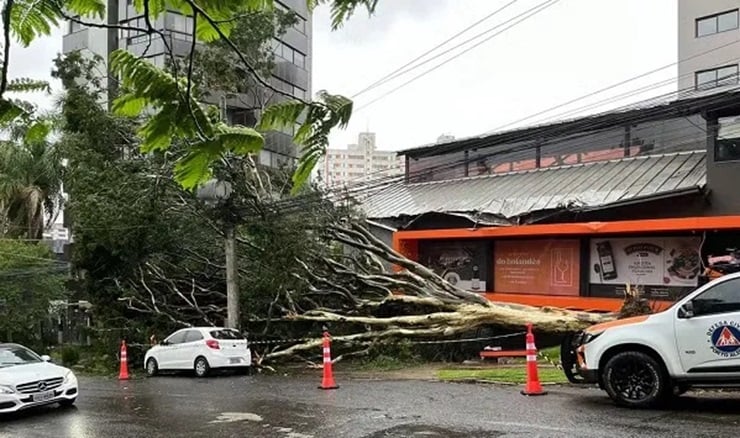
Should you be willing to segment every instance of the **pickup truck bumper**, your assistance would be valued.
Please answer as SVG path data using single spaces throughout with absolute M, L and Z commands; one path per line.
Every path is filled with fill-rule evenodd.
M 588 370 L 580 368 L 578 370 L 579 375 L 584 379 L 584 383 L 591 384 L 593 384 L 598 383 L 599 379 L 597 370 Z
M 563 362 L 563 366 L 567 371 L 568 379 L 573 383 L 583 383 L 590 384 L 599 382 L 599 375 L 598 370 L 594 370 L 588 369 L 583 353 L 584 345 L 583 343 L 584 333 L 582 332 L 572 334 L 564 339 L 561 354 L 561 359 Z M 575 374 L 577 377 L 569 374 Z

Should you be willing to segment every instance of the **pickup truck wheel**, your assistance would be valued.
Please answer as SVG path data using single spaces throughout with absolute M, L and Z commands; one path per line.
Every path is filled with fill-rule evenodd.
M 647 408 L 655 406 L 661 402 L 669 390 L 668 378 L 659 363 L 652 357 L 644 353 L 636 351 L 627 351 L 616 354 L 608 361 L 604 369 L 603 380 L 605 389 L 608 394 L 618 405 L 635 408 Z
M 574 333 L 569 333 L 564 338 L 561 344 L 561 363 L 564 373 L 570 383 L 579 384 L 585 383 L 585 379 L 579 375 L 577 367 L 577 358 L 575 349 L 573 343 Z

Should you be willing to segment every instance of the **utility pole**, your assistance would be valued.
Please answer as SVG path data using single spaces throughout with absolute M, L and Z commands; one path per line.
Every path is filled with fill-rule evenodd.
M 225 242 L 226 278 L 227 300 L 227 322 L 226 324 L 228 328 L 239 329 L 240 301 L 237 277 L 235 242 L 235 227 L 231 224 L 227 224 L 225 232 Z
M 226 219 L 224 229 L 224 245 L 225 257 L 227 308 L 226 327 L 229 328 L 239 329 L 240 315 L 240 300 L 238 284 L 236 256 L 236 248 L 235 225 Z M 214 179 L 207 182 L 197 190 L 197 197 L 213 207 L 221 201 L 226 200 L 230 197 L 232 190 L 231 183 L 224 181 L 219 181 Z

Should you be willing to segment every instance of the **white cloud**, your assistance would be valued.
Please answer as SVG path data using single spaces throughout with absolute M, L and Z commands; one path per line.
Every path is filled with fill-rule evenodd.
M 53 66 L 53 61 L 58 54 L 62 52 L 62 30 L 56 27 L 50 36 L 42 37 L 32 42 L 29 47 L 23 47 L 15 42 L 11 47 L 11 62 L 9 68 L 9 78 L 28 78 L 49 81 L 52 86 L 52 95 L 41 93 L 25 93 L 14 96 L 33 103 L 41 109 L 50 109 L 54 106 L 55 94 L 60 92 L 61 86 L 59 82 L 51 78 L 51 73 Z

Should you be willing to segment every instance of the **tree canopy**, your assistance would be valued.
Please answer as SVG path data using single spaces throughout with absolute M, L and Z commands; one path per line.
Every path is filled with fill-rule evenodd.
M 244 22 L 239 19 L 250 14 L 252 18 L 259 19 L 261 13 L 275 11 L 273 0 L 133 0 L 133 6 L 145 19 L 145 27 L 138 27 L 127 24 L 102 24 L 98 21 L 106 15 L 106 3 L 102 0 L 6 0 L 2 12 L 4 36 L 0 75 L 0 122 L 8 122 L 20 118 L 33 119 L 33 111 L 6 97 L 6 91 L 48 90 L 48 84 L 24 79 L 9 80 L 8 67 L 12 61 L 10 47 L 12 43 L 27 46 L 40 36 L 47 35 L 64 20 L 71 20 L 83 26 L 116 28 L 147 35 L 150 40 L 159 38 L 167 45 L 167 37 L 152 24 L 167 11 L 174 11 L 192 19 L 192 47 L 185 63 L 187 70 L 170 72 L 122 49 L 113 52 L 110 61 L 111 72 L 121 78 L 121 92 L 112 104 L 116 115 L 141 118 L 137 133 L 141 140 L 139 146 L 144 153 L 164 152 L 173 148 L 173 142 L 184 145 L 177 155 L 174 178 L 185 189 L 192 190 L 212 176 L 213 166 L 226 154 L 244 155 L 258 151 L 264 146 L 263 132 L 298 125 L 293 141 L 301 147 L 300 162 L 293 176 L 295 194 L 306 182 L 313 168 L 328 145 L 328 135 L 333 128 L 346 126 L 352 113 L 352 100 L 323 91 L 318 92 L 313 100 L 299 99 L 273 86 L 264 77 L 265 66 L 245 53 L 242 32 L 235 32 Z M 193 68 L 197 43 L 218 43 L 222 50 L 221 56 L 238 62 L 241 70 L 262 87 L 284 97 L 283 101 L 266 108 L 256 128 L 243 126 L 228 126 L 220 120 L 214 108 L 198 100 Z M 379 0 L 306 0 L 310 10 L 321 4 L 327 4 L 331 10 L 334 29 L 338 27 L 361 6 L 372 14 Z M 284 16 L 277 25 L 285 24 Z

